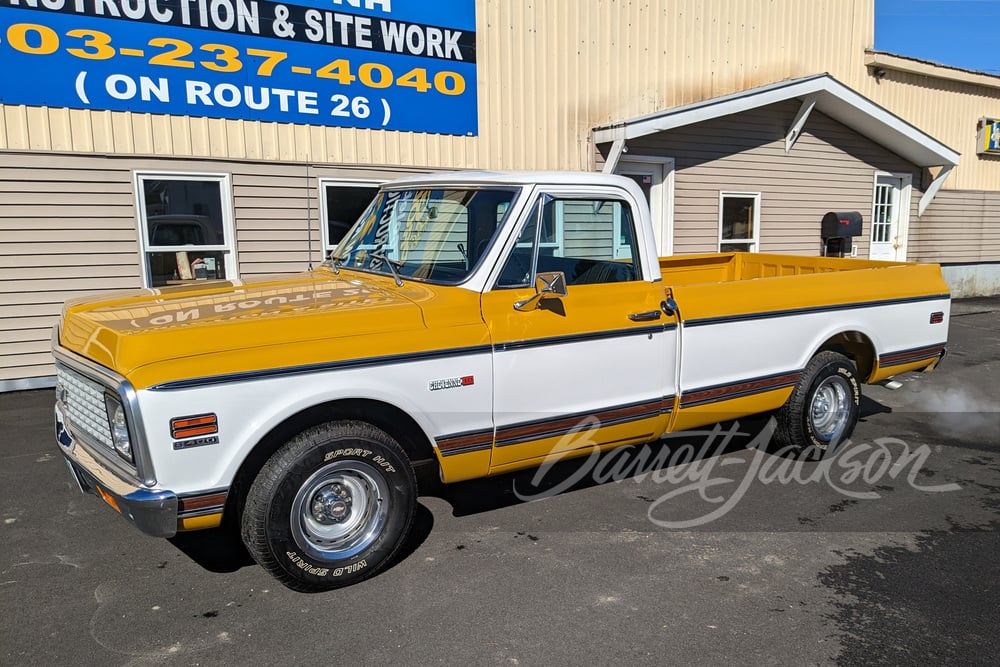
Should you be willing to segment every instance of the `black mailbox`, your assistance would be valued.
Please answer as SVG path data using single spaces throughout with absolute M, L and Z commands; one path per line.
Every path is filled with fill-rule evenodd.
M 859 211 L 850 212 L 829 212 L 824 215 L 821 222 L 821 236 L 823 240 L 823 256 L 841 257 L 852 254 L 852 238 L 862 234 L 862 217 Z

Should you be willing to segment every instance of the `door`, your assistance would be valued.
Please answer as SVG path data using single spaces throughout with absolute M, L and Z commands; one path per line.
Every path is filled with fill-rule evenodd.
M 657 254 L 661 256 L 671 255 L 673 250 L 673 216 L 672 187 L 674 162 L 672 158 L 666 158 L 639 156 L 631 156 L 627 159 L 621 159 L 614 173 L 630 178 L 637 183 L 645 196 L 651 215 L 657 247 Z
M 676 326 L 660 309 L 665 296 L 662 284 L 643 274 L 638 248 L 647 240 L 635 226 L 634 203 L 622 199 L 620 190 L 611 188 L 585 196 L 554 190 L 541 194 L 532 206 L 493 283 L 482 297 L 482 313 L 491 333 L 494 350 L 494 417 L 496 436 L 490 470 L 501 471 L 555 453 L 597 445 L 648 441 L 663 431 L 674 395 Z M 536 295 L 534 274 L 559 271 L 565 276 L 566 294 L 559 298 L 546 298 L 517 310 L 514 306 Z
M 872 260 L 905 261 L 908 214 L 911 177 L 880 174 L 876 176 L 873 200 L 873 207 L 869 256 Z

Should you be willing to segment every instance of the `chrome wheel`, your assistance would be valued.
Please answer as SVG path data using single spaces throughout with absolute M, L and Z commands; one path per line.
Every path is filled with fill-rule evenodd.
M 306 480 L 298 490 L 291 507 L 290 525 L 293 537 L 298 546 L 316 559 L 333 560 L 348 558 L 366 549 L 383 531 L 389 512 L 389 488 L 383 474 L 376 468 L 362 461 L 345 460 L 331 463 L 321 468 Z
M 823 380 L 814 391 L 808 413 L 813 430 L 820 437 L 829 442 L 836 441 L 844 431 L 850 420 L 852 401 L 852 393 L 851 388 L 846 379 L 840 376 L 832 376 Z

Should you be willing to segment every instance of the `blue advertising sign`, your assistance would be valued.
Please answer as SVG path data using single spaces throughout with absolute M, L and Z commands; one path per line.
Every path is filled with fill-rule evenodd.
M 478 135 L 475 21 L 475 0 L 428 2 L 421 0 L 297 0 L 283 3 L 270 0 L 0 0 L 0 103 L 180 115 L 464 135 Z
M 988 118 L 980 119 L 979 126 L 980 131 L 979 138 L 979 147 L 976 153 L 983 154 L 1000 154 L 1000 119 Z

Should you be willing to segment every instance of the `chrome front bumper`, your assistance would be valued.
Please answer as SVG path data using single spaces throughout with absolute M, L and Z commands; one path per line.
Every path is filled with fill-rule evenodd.
M 147 489 L 123 478 L 102 461 L 102 456 L 91 450 L 90 446 L 81 439 L 73 437 L 58 402 L 55 407 L 55 429 L 58 446 L 81 490 L 98 496 L 141 531 L 148 535 L 159 537 L 173 537 L 177 531 L 178 498 L 172 491 Z

